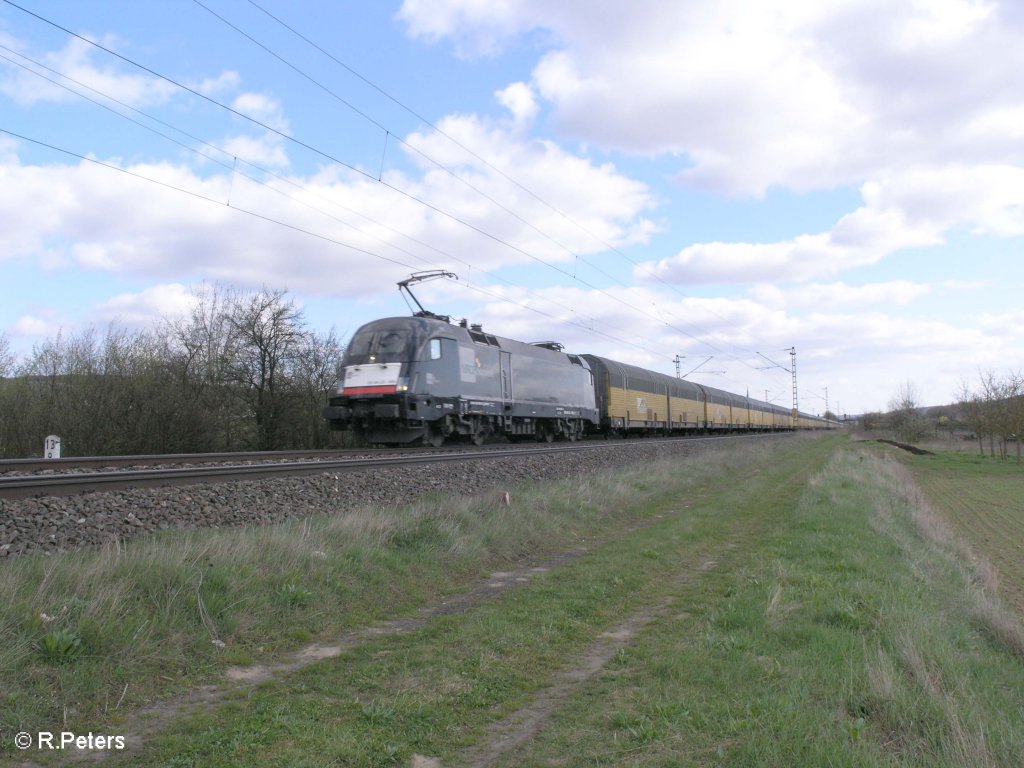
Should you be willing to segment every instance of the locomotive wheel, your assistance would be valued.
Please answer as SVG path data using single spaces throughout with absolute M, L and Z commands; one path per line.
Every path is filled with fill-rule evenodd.
M 554 430 L 549 426 L 545 426 L 539 434 L 538 439 L 544 442 L 548 443 L 552 443 L 554 440 Z
M 478 432 L 471 435 L 470 440 L 474 446 L 482 446 L 485 441 L 485 437 L 482 432 Z

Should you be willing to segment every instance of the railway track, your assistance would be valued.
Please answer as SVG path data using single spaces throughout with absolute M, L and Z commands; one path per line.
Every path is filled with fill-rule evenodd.
M 61 472 L 74 469 L 90 469 L 141 466 L 152 466 L 173 464 L 184 465 L 223 463 L 240 463 L 296 460 L 304 458 L 315 459 L 367 454 L 366 449 L 325 449 L 316 450 L 196 453 L 77 457 L 54 459 L 34 458 L 0 459 L 0 473 Z
M 529 446 L 498 446 L 442 452 L 429 449 L 415 449 L 399 452 L 367 454 L 366 450 L 336 451 L 297 451 L 246 453 L 196 454 L 74 458 L 53 460 L 21 459 L 0 461 L 0 472 L 50 470 L 45 474 L 10 474 L 0 477 L 0 498 L 17 499 L 45 496 L 63 496 L 128 488 L 161 487 L 337 472 L 344 472 L 457 462 L 467 460 L 492 460 L 581 451 L 626 448 L 634 444 L 653 445 L 661 442 L 706 441 L 752 436 L 730 436 L 647 439 L 640 441 L 597 441 Z M 87 469 L 101 467 L 95 471 L 66 472 L 72 469 Z M 185 464 L 189 466 L 164 467 L 153 466 L 162 464 Z M 126 468 L 109 470 L 118 466 Z

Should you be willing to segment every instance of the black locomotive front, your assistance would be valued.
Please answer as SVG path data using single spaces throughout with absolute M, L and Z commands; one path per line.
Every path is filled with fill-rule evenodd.
M 341 378 L 323 413 L 334 429 L 352 429 L 371 443 L 406 444 L 421 440 L 436 446 L 451 437 L 461 437 L 479 444 L 490 434 L 503 434 L 512 439 L 531 437 L 548 440 L 556 438 L 576 439 L 597 421 L 592 374 L 585 360 L 550 347 L 527 344 L 486 334 L 477 326 L 456 325 L 430 317 L 407 317 L 376 320 L 358 329 L 343 357 Z

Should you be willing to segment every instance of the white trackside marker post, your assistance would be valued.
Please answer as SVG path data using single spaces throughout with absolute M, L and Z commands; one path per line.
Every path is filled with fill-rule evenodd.
M 61 458 L 61 437 L 54 435 L 50 435 L 45 438 L 44 445 L 44 458 L 49 459 L 57 459 Z

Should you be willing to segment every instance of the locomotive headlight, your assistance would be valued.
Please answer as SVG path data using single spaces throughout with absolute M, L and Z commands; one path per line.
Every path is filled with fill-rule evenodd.
M 397 381 L 396 390 L 398 392 L 408 392 L 409 388 L 409 381 L 408 377 L 399 377 Z

